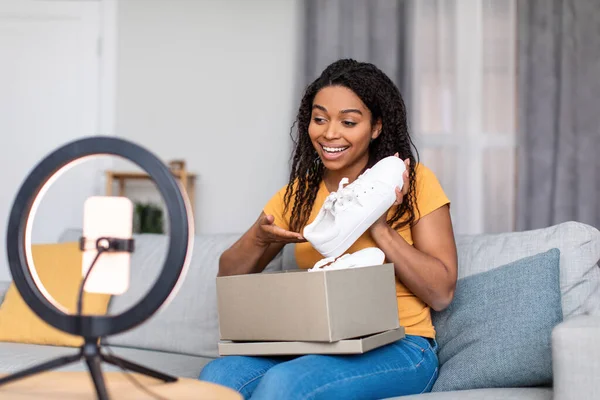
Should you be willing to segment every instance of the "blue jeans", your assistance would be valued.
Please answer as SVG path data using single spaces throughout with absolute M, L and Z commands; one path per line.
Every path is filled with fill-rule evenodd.
M 247 399 L 377 399 L 429 392 L 438 376 L 437 344 L 434 340 L 421 337 L 407 335 L 404 339 L 360 355 L 309 355 L 297 357 L 263 357 L 229 356 L 219 358 L 207 364 L 201 373 L 199 379 L 229 387 L 239 392 Z

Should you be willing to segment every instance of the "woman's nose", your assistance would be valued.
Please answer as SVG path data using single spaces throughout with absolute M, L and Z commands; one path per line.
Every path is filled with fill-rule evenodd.
M 324 137 L 328 140 L 331 140 L 339 138 L 340 136 L 337 130 L 334 125 L 335 124 L 330 124 L 325 132 L 325 133 Z

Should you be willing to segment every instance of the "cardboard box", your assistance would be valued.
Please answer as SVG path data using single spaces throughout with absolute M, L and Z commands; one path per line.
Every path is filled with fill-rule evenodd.
M 392 264 L 331 271 L 310 271 L 300 270 L 221 277 L 217 277 L 217 299 L 221 340 L 236 341 L 293 341 L 334 342 L 346 339 L 362 337 L 399 328 L 394 269 Z
M 222 341 L 218 343 L 219 356 L 236 355 L 272 356 L 285 355 L 324 354 L 361 354 L 404 338 L 405 334 L 404 327 L 360 338 L 337 341 L 332 343 L 324 342 L 240 342 Z

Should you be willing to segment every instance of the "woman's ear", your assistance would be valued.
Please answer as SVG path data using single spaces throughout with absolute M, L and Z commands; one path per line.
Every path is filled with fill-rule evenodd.
M 378 119 L 376 123 L 374 124 L 372 129 L 371 140 L 375 140 L 380 134 L 382 129 L 382 123 L 381 119 Z

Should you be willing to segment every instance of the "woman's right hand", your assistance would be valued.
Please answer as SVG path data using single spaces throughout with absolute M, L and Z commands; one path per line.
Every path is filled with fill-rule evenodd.
M 274 224 L 274 217 L 271 215 L 265 215 L 263 212 L 256 223 L 256 237 L 260 244 L 266 247 L 272 243 L 288 244 L 289 243 L 299 243 L 306 242 L 306 239 L 299 233 L 286 230 Z

